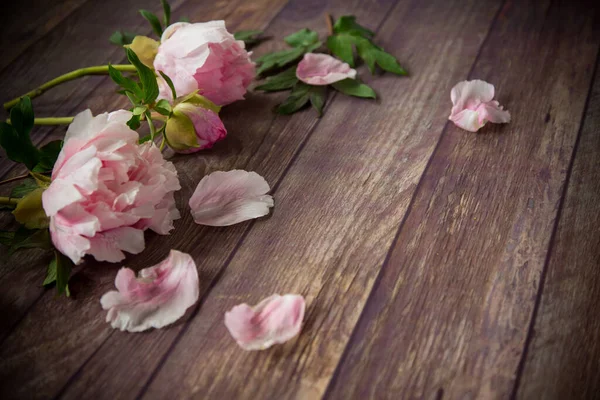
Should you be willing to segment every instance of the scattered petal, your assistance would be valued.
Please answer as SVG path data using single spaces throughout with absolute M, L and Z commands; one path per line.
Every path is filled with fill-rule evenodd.
M 300 332 L 305 310 L 305 299 L 299 295 L 287 294 L 282 296 L 275 294 L 263 300 L 256 306 L 252 307 L 244 303 L 234 307 L 225 314 L 225 324 L 231 335 L 244 350 L 265 350 L 275 344 L 283 343 L 296 336 Z
M 328 85 L 348 78 L 355 79 L 357 71 L 353 69 L 347 64 L 327 54 L 307 53 L 298 65 L 296 74 L 299 80 L 311 85 Z
M 265 193 L 271 189 L 265 179 L 256 173 L 240 170 L 233 170 L 228 172 L 216 171 L 206 176 L 201 180 L 189 201 L 192 214 L 196 223 L 203 225 L 216 226 L 226 226 L 267 215 L 270 207 L 274 205 L 273 198 Z
M 476 132 L 488 122 L 499 123 L 505 123 L 510 122 L 510 113 L 501 107 L 498 102 L 493 100 L 495 89 L 493 85 L 481 80 L 459 82 L 451 91 L 451 99 L 453 106 L 449 119 L 455 123 L 458 127 L 472 132 Z
M 123 331 L 138 332 L 153 328 L 161 328 L 174 322 L 183 316 L 186 310 L 197 301 L 199 294 L 199 279 L 195 262 L 190 255 L 172 249 L 167 259 L 154 266 L 141 270 L 136 278 L 133 270 L 126 268 L 121 268 L 117 274 L 115 281 L 116 291 L 111 291 L 104 294 L 100 300 L 103 309 L 108 311 L 106 321 L 111 323 L 112 327 Z

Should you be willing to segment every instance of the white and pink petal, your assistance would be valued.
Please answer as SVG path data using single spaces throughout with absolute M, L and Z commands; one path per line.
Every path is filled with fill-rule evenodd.
M 355 79 L 357 72 L 347 64 L 327 54 L 313 53 L 306 53 L 298 65 L 296 73 L 298 79 L 310 85 L 328 85 L 346 79 Z

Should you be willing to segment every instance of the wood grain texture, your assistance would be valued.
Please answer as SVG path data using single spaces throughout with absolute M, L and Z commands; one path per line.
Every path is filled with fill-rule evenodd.
M 2 49 L 2 57 L 0 57 L 0 71 L 10 64 L 15 58 L 30 46 L 44 36 L 73 12 L 88 0 L 45 1 L 39 0 L 6 1 L 3 5 L 0 20 L 1 31 L 0 38 L 0 49 Z
M 555 1 L 551 2 L 508 2 L 502 10 L 471 76 L 495 83 L 498 100 L 512 112 L 512 122 L 504 126 L 489 126 L 476 136 L 449 124 L 425 174 L 387 265 L 383 269 L 327 397 L 340 399 L 357 398 L 465 398 L 504 399 L 510 396 L 538 291 L 539 281 L 586 99 L 600 39 L 593 12 L 578 3 Z
M 463 78 L 472 64 L 500 3 L 462 2 L 434 1 L 424 4 L 419 1 L 400 1 L 392 11 L 385 12 L 387 19 L 378 34 L 378 42 L 397 56 L 413 74 L 408 79 L 385 74 L 370 82 L 382 96 L 381 104 L 338 95 L 275 191 L 275 209 L 269 220 L 256 222 L 217 283 L 208 295 L 146 392 L 145 398 L 297 398 L 316 399 L 322 396 L 346 345 L 420 176 L 446 121 L 449 89 L 456 80 Z M 303 334 L 289 343 L 263 352 L 242 352 L 227 333 L 223 323 L 224 312 L 240 302 L 255 303 L 273 293 L 301 293 L 306 297 L 308 306 Z
M 516 397 L 520 399 L 597 399 L 600 394 L 600 323 L 598 318 L 600 301 L 600 236 L 598 228 L 600 224 L 600 124 L 600 78 L 596 67 L 596 77 L 589 101 L 562 211 L 549 258 L 540 305 L 534 327 Z

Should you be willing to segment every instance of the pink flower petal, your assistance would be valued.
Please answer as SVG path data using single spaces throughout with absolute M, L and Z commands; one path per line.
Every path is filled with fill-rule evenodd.
M 299 295 L 287 294 L 283 296 L 276 294 L 263 300 L 257 305 L 253 307 L 246 304 L 237 305 L 225 314 L 225 324 L 231 335 L 244 350 L 259 350 L 266 349 L 275 344 L 283 343 L 296 336 L 300 332 L 305 310 L 305 302 L 303 297 Z
M 137 279 L 133 270 L 126 268 L 121 268 L 117 274 L 115 281 L 116 291 L 109 291 L 101 297 L 101 304 L 103 309 L 108 310 L 107 321 L 111 323 L 112 327 L 123 331 L 138 332 L 153 328 L 161 328 L 174 322 L 183 316 L 186 310 L 197 301 L 199 294 L 199 282 L 196 264 L 190 255 L 175 250 L 171 250 L 169 257 L 157 265 L 140 271 Z
M 299 80 L 311 85 L 326 85 L 349 78 L 354 80 L 357 72 L 347 64 L 327 54 L 307 53 L 298 65 L 296 74 Z
M 475 80 L 471 81 L 462 81 L 455 85 L 451 92 L 451 100 L 453 105 L 449 119 L 455 123 L 458 127 L 469 131 L 476 132 L 488 122 L 499 123 L 506 123 L 510 121 L 510 114 L 501 107 L 498 102 L 493 100 L 495 89 L 493 85 L 481 80 Z
M 196 223 L 203 225 L 216 226 L 226 226 L 267 215 L 270 207 L 274 205 L 272 196 L 265 194 L 271 189 L 263 177 L 254 172 L 249 172 L 241 170 L 233 170 L 228 172 L 216 171 L 201 180 L 189 201 L 192 214 Z

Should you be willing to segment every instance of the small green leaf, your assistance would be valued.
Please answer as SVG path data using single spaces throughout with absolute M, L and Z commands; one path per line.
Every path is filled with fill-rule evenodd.
M 29 135 L 34 125 L 34 115 L 31 100 L 28 96 L 24 96 L 16 106 L 11 109 L 10 114 L 11 124 L 17 132 L 23 135 Z
M 170 25 L 171 8 L 167 0 L 161 0 L 161 2 L 163 9 L 163 18 L 164 26 L 167 27 Z
M 376 98 L 376 94 L 372 88 L 365 84 L 359 82 L 353 79 L 344 79 L 346 80 L 339 81 L 332 84 L 335 89 L 347 95 L 352 96 L 364 98 Z
M 160 99 L 156 104 L 154 108 L 154 110 L 161 114 L 161 115 L 168 116 L 171 114 L 172 109 L 170 104 L 167 100 L 163 99 Z
M 133 94 L 138 98 L 143 98 L 144 94 L 142 88 L 133 80 L 124 76 L 120 71 L 116 69 L 111 65 L 109 64 L 108 68 L 109 72 L 109 75 L 114 82 L 121 87 Z
M 30 230 L 22 226 L 15 232 L 10 248 L 9 255 L 21 249 L 32 248 L 50 249 L 52 246 L 48 229 L 44 229 Z
M 161 71 L 159 71 L 160 74 L 163 78 L 171 90 L 173 99 L 175 100 L 177 97 L 177 95 L 176 90 L 172 81 L 166 74 Z
M 325 86 L 311 86 L 310 95 L 310 102 L 317 112 L 319 117 L 322 116 L 325 103 L 326 99 L 327 87 Z
M 288 44 L 293 47 L 305 46 L 309 46 L 319 41 L 318 34 L 317 32 L 305 28 L 298 31 L 284 38 L 284 41 Z
M 257 71 L 257 74 L 260 75 L 268 71 L 278 68 L 284 67 L 300 58 L 305 52 L 305 49 L 301 47 L 297 47 L 295 48 L 289 49 L 276 52 L 265 55 L 257 59 L 257 63 L 261 64 Z
M 279 91 L 289 89 L 293 87 L 298 81 L 296 74 L 296 66 L 293 66 L 282 72 L 276 75 L 267 78 L 265 83 L 256 87 L 255 90 L 271 91 Z
M 31 192 L 39 187 L 37 183 L 34 179 L 28 178 L 21 182 L 21 184 L 13 188 L 10 194 L 10 198 L 21 198 L 25 196 Z
M 303 83 L 298 83 L 293 89 L 289 97 L 284 100 L 277 108 L 277 112 L 285 115 L 292 114 L 304 107 L 309 101 L 310 97 L 310 86 Z
M 43 146 L 40 150 L 40 156 L 38 164 L 34 167 L 33 172 L 43 173 L 52 171 L 63 145 L 63 140 L 55 140 Z
M 70 292 L 68 286 L 68 282 L 71 274 L 73 263 L 70 259 L 59 252 L 55 251 L 56 277 L 56 287 L 59 295 L 64 293 L 68 297 L 70 296 Z
M 157 16 L 151 12 L 146 10 L 141 9 L 143 10 L 139 10 L 140 14 L 149 22 L 152 28 L 156 34 L 159 38 L 161 37 L 163 32 L 161 24 Z
M 132 43 L 133 40 L 136 35 L 135 33 L 121 31 L 117 30 L 110 36 L 109 41 L 114 44 L 118 46 L 124 46 Z
M 45 189 L 41 188 L 37 188 L 19 200 L 16 207 L 12 212 L 13 215 L 16 221 L 20 223 L 29 229 L 35 229 L 48 228 L 49 220 L 45 213 L 42 203 L 42 195 Z
M 360 25 L 356 21 L 356 16 L 343 16 L 338 19 L 335 23 L 333 28 L 335 33 L 350 33 L 369 38 L 373 37 L 375 34 L 370 30 Z
M 353 47 L 355 40 L 351 35 L 333 35 L 328 37 L 327 42 L 327 47 L 332 53 L 334 55 L 350 65 L 352 67 L 354 66 L 354 62 Z
M 38 150 L 32 143 L 29 135 L 29 131 L 19 131 L 5 122 L 0 122 L 0 145 L 6 152 L 6 156 L 13 161 L 24 163 L 30 171 L 38 164 L 40 155 Z M 18 106 L 12 108 L 17 111 L 11 111 L 11 120 L 14 113 L 19 121 L 19 126 L 21 129 L 26 127 L 27 121 L 24 120 L 22 113 Z
M 144 65 L 139 59 L 135 53 L 135 52 L 127 48 L 126 50 L 127 56 L 131 64 L 135 66 L 141 81 L 142 86 L 144 94 L 143 99 L 144 103 L 149 104 L 153 103 L 158 96 L 159 90 L 156 77 L 153 70 Z
M 135 106 L 132 111 L 133 115 L 139 116 L 140 115 L 145 113 L 147 109 L 147 107 L 143 106 Z
M 140 120 L 140 115 L 132 115 L 131 119 L 126 123 L 130 129 L 135 130 L 137 130 L 140 126 L 141 125 Z
M 43 282 L 44 287 L 45 286 L 51 284 L 55 282 L 57 277 L 57 263 L 56 256 L 55 254 L 55 259 L 54 257 L 48 266 L 46 276 Z
M 384 70 L 390 72 L 400 75 L 408 75 L 407 71 L 401 67 L 396 58 L 392 55 L 382 50 L 376 49 L 374 51 L 377 64 Z
M 356 42 L 356 46 L 359 57 L 366 63 L 372 75 L 375 73 L 376 63 L 376 55 L 373 49 L 372 43 L 366 39 L 361 38 Z
M 246 46 L 251 46 L 256 44 L 262 40 L 261 36 L 264 32 L 257 30 L 245 30 L 234 33 L 234 37 L 236 40 L 240 40 L 244 42 Z
M 14 240 L 15 232 L 5 231 L 0 231 L 0 244 L 8 246 L 10 246 L 13 240 Z

